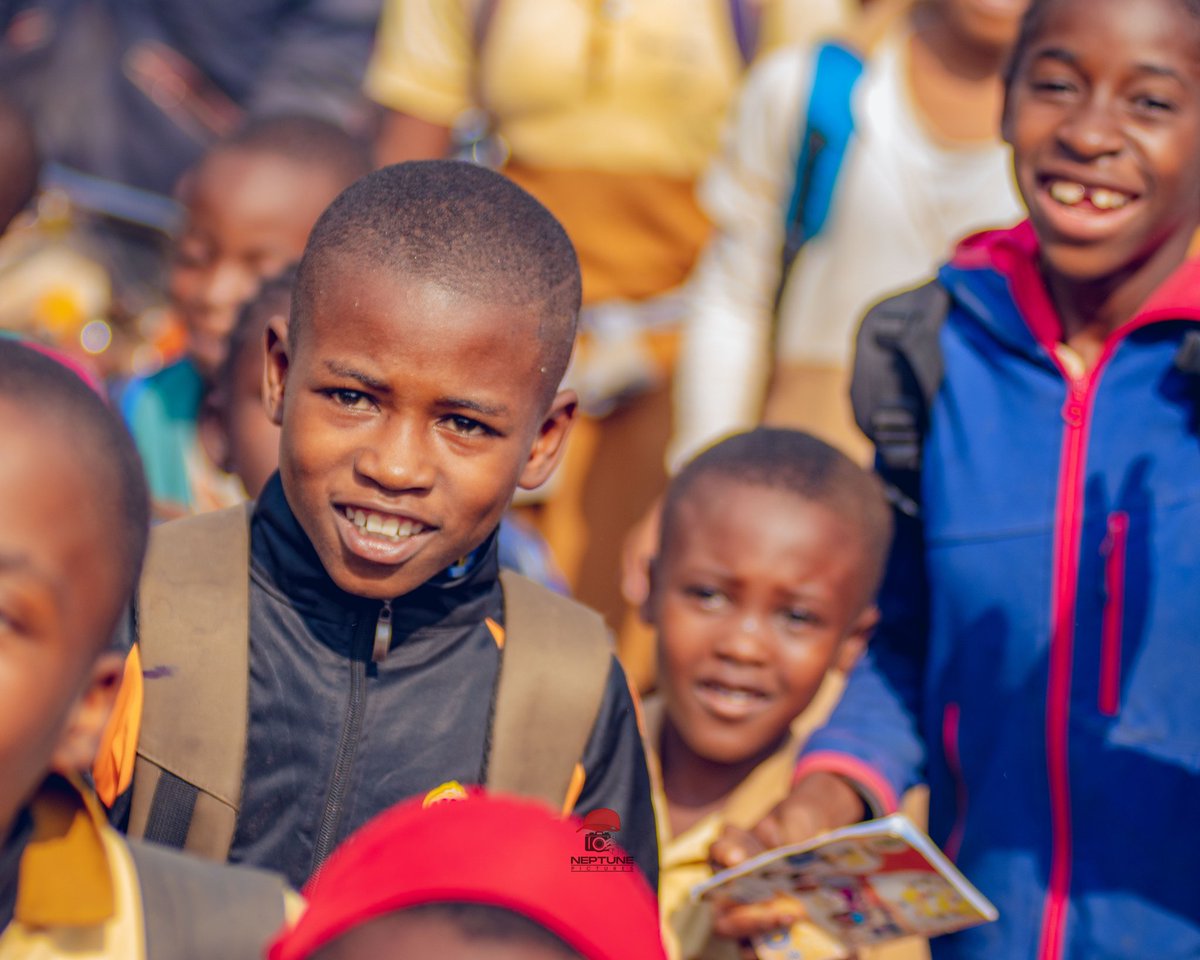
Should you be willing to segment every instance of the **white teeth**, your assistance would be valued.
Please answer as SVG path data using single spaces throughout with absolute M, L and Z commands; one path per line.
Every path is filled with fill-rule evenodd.
M 1091 193 L 1091 201 L 1098 209 L 1107 210 L 1119 209 L 1127 204 L 1130 198 L 1125 194 L 1102 188 L 1096 188 Z
M 1052 198 L 1056 201 L 1065 205 L 1072 206 L 1082 202 L 1087 194 L 1087 190 L 1082 184 L 1059 180 L 1055 180 L 1050 184 L 1049 191 Z
M 359 510 L 352 507 L 344 507 L 343 511 L 347 519 L 366 532 L 393 540 L 405 539 L 426 529 L 416 521 L 404 520 L 394 516 Z

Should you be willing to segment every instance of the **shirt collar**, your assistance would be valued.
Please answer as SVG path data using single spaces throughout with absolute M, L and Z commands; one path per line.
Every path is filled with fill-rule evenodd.
M 20 862 L 18 889 L 14 912 L 15 920 L 28 927 L 82 927 L 96 925 L 111 918 L 115 911 L 115 895 L 112 874 L 102 835 L 107 826 L 103 812 L 91 792 L 78 781 L 51 774 L 30 805 L 32 830 Z

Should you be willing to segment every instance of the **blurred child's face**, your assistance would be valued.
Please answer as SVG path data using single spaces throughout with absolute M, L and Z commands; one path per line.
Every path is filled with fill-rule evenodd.
M 278 466 L 280 429 L 270 417 L 263 404 L 263 372 L 264 350 L 263 341 L 259 338 L 246 346 L 237 362 L 225 401 L 224 422 L 228 455 L 226 469 L 240 478 L 249 496 L 256 498 Z
M 313 224 L 346 184 L 328 171 L 302 165 L 275 154 L 239 148 L 218 148 L 185 180 L 184 197 L 187 204 L 187 224 L 177 246 L 171 277 L 171 296 L 187 329 L 188 354 L 206 378 L 210 378 L 224 356 L 226 339 L 235 322 L 238 308 L 255 294 L 261 281 L 277 274 L 300 257 Z
M 535 487 L 546 480 L 559 457 L 574 410 L 573 394 L 559 394 L 546 409 L 536 309 L 481 303 L 424 280 L 382 275 L 378 268 L 362 269 L 335 255 L 319 268 L 327 272 L 307 307 L 307 320 L 293 349 L 288 349 L 282 324 L 273 323 L 269 337 L 267 402 L 281 428 L 280 467 L 287 499 L 335 584 L 352 594 L 383 599 L 407 593 L 464 556 L 493 532 L 516 487 Z
M 1021 19 L 1030 0 L 942 0 L 943 15 L 953 23 L 957 34 L 982 48 L 1002 51 L 1014 43 Z
M 90 765 L 119 681 L 122 658 L 108 653 L 97 659 L 120 608 L 120 581 L 103 546 L 114 536 L 104 511 L 90 506 L 95 495 L 68 444 L 55 438 L 45 422 L 0 400 L 0 433 L 4 438 L 4 455 L 0 457 L 0 792 L 0 844 L 7 835 L 16 814 L 51 769 L 65 773 L 82 771 Z
M 878 614 L 864 595 L 864 555 L 860 535 L 833 510 L 789 492 L 713 476 L 699 478 L 676 510 L 662 556 L 655 562 L 645 618 L 659 631 L 659 678 L 669 722 L 694 754 L 716 763 L 739 763 L 771 753 L 787 733 L 792 720 L 808 706 L 831 666 L 848 667 L 859 653 Z
M 1173 262 L 1183 257 L 1200 217 L 1200 21 L 1177 0 L 1057 0 L 1046 12 L 1040 28 L 1024 50 L 1005 105 L 1005 136 L 1013 148 L 1017 181 L 1040 240 L 1043 258 L 1053 272 L 1078 283 L 1110 278 L 1158 258 Z
M 416 916 L 401 912 L 361 924 L 316 953 L 312 960 L 410 960 L 414 958 L 436 958 L 440 960 L 573 960 L 582 960 L 579 955 L 565 948 L 559 949 L 521 938 L 493 939 L 464 935 L 449 920 L 438 917 Z

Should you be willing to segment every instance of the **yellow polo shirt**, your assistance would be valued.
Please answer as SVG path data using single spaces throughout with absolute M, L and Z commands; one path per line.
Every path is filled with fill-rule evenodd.
M 830 674 L 809 708 L 793 723 L 792 735 L 776 752 L 753 770 L 731 794 L 722 809 L 704 818 L 679 836 L 671 836 L 665 798 L 661 790 L 661 771 L 657 752 L 661 739 L 664 705 L 656 696 L 643 703 L 648 739 L 648 761 L 656 791 L 660 844 L 660 908 L 664 940 L 670 960 L 739 960 L 739 950 L 733 941 L 711 936 L 711 913 L 706 905 L 691 902 L 691 888 L 712 877 L 707 853 L 726 825 L 750 830 L 776 806 L 790 791 L 797 754 L 810 733 L 825 721 L 841 694 L 844 681 L 840 674 Z M 858 951 L 860 960 L 928 960 L 928 948 L 923 940 L 907 939 L 896 944 Z M 806 932 L 815 943 L 835 943 L 813 924 L 807 924 Z
M 586 303 L 617 299 L 641 300 L 677 286 L 687 275 L 710 228 L 693 195 L 693 184 L 716 149 L 728 107 L 736 93 L 744 69 L 728 0 L 498 0 L 482 44 L 476 32 L 480 0 L 386 0 L 365 84 L 368 95 L 388 108 L 449 128 L 470 108 L 483 108 L 511 155 L 505 172 L 540 199 L 563 223 L 580 253 Z M 850 6 L 847 0 L 746 0 L 761 6 L 759 50 L 831 31 L 842 23 Z

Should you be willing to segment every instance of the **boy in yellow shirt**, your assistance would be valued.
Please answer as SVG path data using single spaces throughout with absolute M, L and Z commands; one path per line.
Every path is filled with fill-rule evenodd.
M 751 826 L 787 793 L 797 752 L 808 732 L 823 719 L 840 693 L 840 676 L 862 652 L 878 615 L 873 601 L 892 534 L 890 514 L 879 482 L 830 445 L 797 431 L 761 428 L 729 438 L 699 455 L 674 479 L 665 499 L 660 543 L 643 616 L 658 632 L 660 696 L 646 704 L 647 732 L 661 769 L 661 902 L 664 936 L 673 958 L 713 960 L 738 956 L 736 943 L 713 937 L 707 908 L 689 903 L 689 889 L 711 875 L 707 852 L 725 825 Z M 899 952 L 877 953 L 895 960 L 923 955 L 906 944 Z

